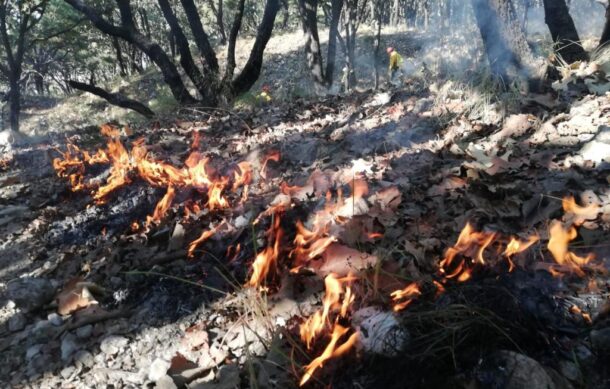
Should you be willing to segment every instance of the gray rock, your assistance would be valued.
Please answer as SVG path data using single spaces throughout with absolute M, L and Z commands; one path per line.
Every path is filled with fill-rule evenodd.
M 556 385 L 552 379 L 547 373 L 543 366 L 533 359 L 525 355 L 510 351 L 502 350 L 491 354 L 483 360 L 481 366 L 477 369 L 476 376 L 481 387 L 495 387 L 507 389 L 519 389 L 523 388 L 534 389 L 555 389 Z
M 14 301 L 19 307 L 27 311 L 31 311 L 36 309 L 53 300 L 55 293 L 55 289 L 49 280 L 40 278 L 22 278 L 8 284 L 6 295 L 9 299 Z
M 92 354 L 88 351 L 86 350 L 79 350 L 74 356 L 75 365 L 78 367 L 84 367 L 91 368 L 94 364 L 94 358 Z
M 56 313 L 52 313 L 47 316 L 47 319 L 52 325 L 56 326 L 60 326 L 62 325 L 64 321 L 62 317 Z
M 160 379 L 165 376 L 170 367 L 170 362 L 160 358 L 156 358 L 151 364 L 149 368 L 148 374 L 148 378 L 152 381 L 156 381 Z
M 64 378 L 62 379 L 67 380 L 72 376 L 76 369 L 72 366 L 69 366 L 61 370 L 60 375 Z
M 301 164 L 305 166 L 311 165 L 317 158 L 320 145 L 318 140 L 312 139 L 313 140 L 308 140 L 287 146 L 283 149 L 283 154 L 287 159 L 296 164 Z
M 70 359 L 75 352 L 79 349 L 79 345 L 76 337 L 72 333 L 68 333 L 63 339 L 61 343 L 61 356 L 62 360 L 66 361 Z
M 20 331 L 24 328 L 26 324 L 26 320 L 25 315 L 19 312 L 18 312 L 9 318 L 8 323 L 8 327 L 9 331 L 14 332 Z
M 30 346 L 26 351 L 26 360 L 29 361 L 33 358 L 39 354 L 43 346 L 42 344 L 35 344 L 37 345 Z
M 118 353 L 122 348 L 126 346 L 128 342 L 127 338 L 120 336 L 112 335 L 105 338 L 101 341 L 100 348 L 104 354 L 109 355 L 114 355 Z
M 574 362 L 568 361 L 561 361 L 559 364 L 559 368 L 562 375 L 569 380 L 574 382 L 578 382 L 582 380 L 582 375 L 580 369 Z
M 596 137 L 586 143 L 579 152 L 583 159 L 592 161 L 598 164 L 604 161 L 610 162 L 610 127 L 606 126 L 600 126 L 600 129 Z
M 167 375 L 164 375 L 164 376 L 157 380 L 156 380 L 155 384 L 155 388 L 158 389 L 177 389 L 177 387 L 172 378 Z
M 91 335 L 93 330 L 93 326 L 91 325 L 85 325 L 87 326 L 79 327 L 76 331 L 76 336 L 80 339 L 88 339 Z
M 591 331 L 590 335 L 591 343 L 594 349 L 601 353 L 610 354 L 610 327 L 599 330 L 595 330 Z

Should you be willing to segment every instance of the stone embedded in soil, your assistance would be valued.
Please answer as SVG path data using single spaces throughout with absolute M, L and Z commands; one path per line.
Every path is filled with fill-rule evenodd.
M 591 343 L 594 349 L 595 349 L 599 352 L 606 354 L 610 354 L 610 327 L 599 330 L 595 330 L 591 331 L 590 335 Z
M 171 377 L 164 375 L 164 376 L 155 381 L 155 388 L 158 389 L 177 389 L 177 387 Z
M 55 293 L 55 289 L 50 280 L 39 278 L 22 278 L 8 284 L 6 295 L 7 298 L 15 302 L 17 306 L 27 311 L 31 311 L 36 309 L 53 300 Z
M 79 346 L 77 338 L 73 334 L 69 333 L 64 336 L 64 337 L 61 343 L 61 356 L 62 360 L 66 361 L 70 359 L 74 353 L 78 350 L 80 346 Z
M 170 367 L 170 362 L 160 358 L 156 358 L 151 364 L 148 371 L 148 378 L 152 381 L 159 381 L 162 377 L 166 375 Z
M 88 325 L 80 327 L 76 330 L 76 336 L 80 339 L 88 339 L 91 335 L 93 331 L 93 326 L 91 325 Z
M 495 352 L 484 358 L 481 366 L 477 368 L 476 377 L 479 384 L 483 387 L 496 387 L 506 389 L 520 389 L 524 388 L 535 389 L 555 389 L 556 385 L 543 367 L 535 360 L 525 355 L 510 351 L 503 350 Z
M 100 348 L 103 353 L 107 355 L 114 355 L 118 353 L 122 348 L 126 346 L 128 342 L 127 338 L 120 336 L 112 335 L 105 338 L 101 341 Z
M 26 323 L 26 319 L 25 315 L 19 312 L 18 312 L 9 318 L 8 323 L 8 328 L 10 332 L 16 332 L 21 330 L 25 327 Z
M 35 344 L 37 345 L 30 346 L 26 351 L 26 360 L 29 361 L 37 355 L 39 354 L 43 346 L 42 344 Z
M 59 315 L 56 313 L 52 313 L 47 316 L 47 320 L 53 325 L 56 326 L 61 326 L 63 323 L 63 318 Z
M 74 361 L 76 366 L 79 367 L 85 367 L 89 368 L 93 366 L 95 362 L 93 356 L 89 351 L 85 350 L 79 350 L 74 356 Z
M 410 339 L 410 335 L 400 324 L 392 312 L 384 312 L 375 307 L 366 307 L 355 312 L 353 316 L 353 323 L 361 332 L 360 343 L 365 351 L 376 354 L 388 356 L 395 356 L 400 352 L 405 349 Z

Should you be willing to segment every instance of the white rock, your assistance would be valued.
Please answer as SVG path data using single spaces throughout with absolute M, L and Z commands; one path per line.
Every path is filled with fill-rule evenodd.
M 170 362 L 160 358 L 156 358 L 152 363 L 149 368 L 148 374 L 148 378 L 152 381 L 157 381 L 164 377 L 170 367 Z
M 50 313 L 47 318 L 50 323 L 55 326 L 61 326 L 63 323 L 63 318 L 59 315 L 56 313 Z
M 382 311 L 375 307 L 366 307 L 355 312 L 353 316 L 353 324 L 355 328 L 359 329 L 360 335 L 360 344 L 365 351 L 372 353 L 388 356 L 396 356 L 400 351 L 404 350 L 409 340 L 409 334 L 400 324 L 392 312 Z
M 104 354 L 109 355 L 114 355 L 118 353 L 120 349 L 126 346 L 128 342 L 128 339 L 121 336 L 111 335 L 101 340 L 100 348 Z
M 93 366 L 95 361 L 93 356 L 89 351 L 85 350 L 79 350 L 74 356 L 75 365 L 78 367 L 82 366 L 87 367 L 89 368 Z

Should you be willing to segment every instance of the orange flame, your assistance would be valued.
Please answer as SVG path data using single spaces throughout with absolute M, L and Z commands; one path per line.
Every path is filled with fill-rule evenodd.
M 152 216 L 147 216 L 146 226 L 148 227 L 154 223 L 159 223 L 165 216 L 170 207 L 175 196 L 175 190 L 173 186 L 169 186 L 166 193 L 156 206 Z
M 460 256 L 468 256 L 472 258 L 475 264 L 485 265 L 484 253 L 485 249 L 493 242 L 496 237 L 496 233 L 475 232 L 468 222 L 461 232 L 456 243 L 453 247 L 447 249 L 444 259 L 440 263 L 440 271 L 444 274 L 446 278 L 457 278 L 458 282 L 463 282 L 469 279 L 472 271 L 469 267 L 469 262 L 467 262 Z M 454 261 L 460 255 L 459 261 L 455 264 Z
M 415 283 L 411 283 L 401 290 L 397 290 L 391 293 L 392 300 L 395 304 L 393 308 L 395 312 L 401 311 L 411 304 L 415 297 L 421 295 L 420 287 Z
M 200 244 L 204 242 L 217 233 L 220 228 L 225 224 L 224 220 L 223 222 L 219 224 L 215 227 L 209 230 L 207 230 L 203 231 L 199 238 L 190 243 L 187 251 L 188 257 L 193 257 L 196 249 Z
M 562 199 L 562 204 L 563 210 L 567 213 L 571 213 L 577 216 L 576 224 L 578 225 L 582 224 L 586 220 L 591 220 L 596 218 L 598 214 L 601 210 L 601 206 L 597 204 L 591 204 L 585 207 L 579 206 L 576 202 L 573 196 L 567 196 Z
M 514 270 L 515 266 L 511 258 L 513 256 L 522 252 L 526 250 L 540 239 L 538 235 L 531 235 L 526 242 L 521 241 L 514 237 L 512 237 L 505 250 L 503 254 L 506 258 L 509 264 L 509 272 L 512 272 Z
M 280 152 L 276 150 L 272 151 L 266 156 L 264 160 L 261 168 L 260 175 L 263 179 L 267 179 L 267 165 L 269 161 L 279 162 L 280 158 Z
M 572 305 L 570 308 L 570 312 L 576 315 L 577 315 L 581 316 L 586 323 L 591 324 L 592 324 L 592 319 L 589 313 L 583 311 L 576 305 Z
M 280 253 L 280 243 L 283 235 L 283 231 L 280 226 L 280 219 L 279 215 L 275 215 L 272 225 L 267 232 L 269 242 L 266 248 L 258 253 L 252 265 L 252 275 L 246 285 L 252 287 L 260 287 L 265 281 L 269 273 L 273 271 L 276 268 Z
M 310 349 L 316 337 L 319 335 L 329 322 L 330 314 L 338 309 L 341 317 L 346 317 L 348 312 L 349 306 L 353 303 L 354 299 L 350 284 L 345 287 L 342 285 L 350 282 L 356 279 L 351 274 L 343 278 L 339 278 L 337 274 L 332 273 L 325 277 L 325 296 L 323 300 L 323 307 L 307 319 L 300 327 L 300 334 L 301 338 L 306 344 L 308 349 Z M 343 302 L 340 301 L 343 294 Z
M 593 254 L 589 254 L 585 257 L 580 257 L 568 250 L 568 244 L 577 237 L 577 230 L 572 226 L 565 230 L 560 221 L 554 220 L 551 224 L 549 231 L 550 238 L 547 246 L 554 258 L 559 265 L 565 266 L 579 276 L 584 276 L 585 274 L 582 267 L 589 263 L 594 258 Z
M 343 355 L 351 349 L 357 341 L 359 336 L 358 332 L 353 333 L 345 342 L 338 346 L 337 345 L 340 339 L 349 331 L 349 327 L 343 327 L 335 321 L 331 335 L 331 338 L 328 344 L 320 356 L 311 361 L 305 368 L 306 370 L 301 380 L 299 385 L 302 386 L 309 380 L 317 369 L 323 366 L 325 362 L 331 359 L 339 357 Z

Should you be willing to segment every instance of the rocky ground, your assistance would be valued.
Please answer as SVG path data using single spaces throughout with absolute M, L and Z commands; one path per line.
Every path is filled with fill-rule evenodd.
M 299 341 L 298 326 L 319 308 L 327 275 L 357 273 L 354 305 L 342 322 L 360 335 L 359 346 L 319 369 L 307 385 L 345 387 L 432 387 L 607 387 L 610 383 L 605 366 L 610 349 L 607 267 L 610 256 L 610 98 L 600 68 L 567 69 L 564 81 L 547 94 L 491 94 L 452 82 L 432 83 L 415 78 L 390 91 L 368 91 L 310 101 L 278 102 L 233 112 L 184 110 L 179 119 L 123 130 L 120 139 L 130 150 L 142 135 L 155 157 L 180 167 L 193 147 L 210 157 L 215 170 L 229 169 L 242 161 L 251 162 L 253 179 L 247 200 L 241 201 L 242 191 L 230 195 L 230 207 L 183 216 L 187 204 L 206 195 L 191 191 L 179 192 L 163 221 L 146 229 L 140 227 L 166 191 L 139 178 L 110 195 L 105 204 L 95 204 L 87 191 L 71 192 L 65 178 L 58 178 L 52 164 L 68 144 L 65 136 L 51 136 L 42 143 L 6 148 L 0 164 L 0 382 L 10 387 L 105 387 L 216 388 L 297 386 L 305 366 L 325 349 L 322 341 L 309 350 Z M 526 236 L 536 232 L 540 239 L 527 254 L 515 259 L 518 269 L 510 273 L 503 263 L 476 268 L 471 279 L 463 283 L 439 278 L 439 263 L 468 221 L 478 230 L 499 236 Z M 324 196 L 327 188 L 337 195 L 342 187 L 349 205 L 334 211 L 333 242 L 305 272 L 288 273 L 297 219 L 311 226 L 313 216 L 333 202 Z M 286 235 L 277 272 L 265 291 L 245 286 L 255 258 L 274 238 L 268 233 L 279 214 Z M 595 259 L 576 270 L 557 267 L 546 247 L 553 219 L 576 225 L 577 236 L 569 248 L 582 255 L 593 252 Z M 422 285 L 421 299 L 394 315 L 389 293 L 414 281 Z M 67 135 L 82 148 L 93 151 L 105 144 L 106 138 L 93 129 Z M 582 207 L 593 204 L 595 212 L 586 214 L 562 211 L 562 199 L 571 194 Z M 185 249 L 202 231 L 219 229 L 190 259 Z M 108 178 L 107 167 L 86 172 L 94 183 Z M 368 182 L 368 193 L 356 200 L 356 182 Z M 392 342 L 391 348 L 372 341 L 375 335 Z M 203 135 L 198 145 L 192 146 L 195 131 Z M 282 182 L 301 189 L 282 189 Z M 280 157 L 263 164 L 278 151 Z

